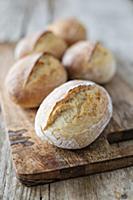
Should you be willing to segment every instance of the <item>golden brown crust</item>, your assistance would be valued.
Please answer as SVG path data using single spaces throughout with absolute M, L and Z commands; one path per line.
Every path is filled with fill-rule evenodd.
M 79 21 L 75 18 L 67 18 L 69 19 L 59 20 L 57 21 L 49 26 L 48 25 L 48 30 L 51 30 L 52 31 L 57 35 L 61 37 L 66 41 L 69 46 L 81 40 L 85 40 L 87 36 L 86 29 L 84 25 Z
M 116 66 L 114 58 L 111 52 L 100 44 L 100 42 L 94 43 L 87 41 L 83 41 L 85 42 L 80 42 L 74 45 L 67 50 L 63 58 L 63 64 L 66 68 L 68 72 L 70 78 L 75 79 L 81 79 L 90 80 L 94 81 L 98 83 L 105 83 L 111 80 L 111 79 L 114 75 L 116 70 Z
M 7 76 L 6 81 L 6 87 L 10 96 L 13 100 L 16 103 L 26 108 L 31 108 L 39 106 L 41 102 L 53 89 L 66 81 L 67 77 L 66 71 L 65 70 L 58 60 L 48 53 L 38 53 L 26 57 L 20 60 L 12 67 Z
M 43 52 L 48 52 L 55 56 L 56 57 L 60 59 L 64 53 L 65 49 L 66 51 L 67 46 L 64 40 L 55 35 L 50 31 L 42 31 L 40 32 L 39 32 L 32 34 L 31 35 L 26 37 L 21 40 L 20 41 L 17 45 L 15 51 L 15 58 L 18 59 L 23 57 L 32 53 Z
M 91 86 L 82 85 L 84 86 L 80 85 L 79 86 L 69 90 L 67 94 L 66 94 L 64 98 L 57 102 L 56 103 L 51 112 L 48 119 L 47 124 L 44 129 L 45 129 L 53 123 L 61 113 L 63 108 L 64 111 L 64 106 L 67 111 L 68 107 L 65 106 L 65 103 L 69 101 L 70 101 L 70 99 L 74 97 L 74 96 L 82 91 L 88 89 L 86 90 L 90 90 L 91 88 L 91 90 L 96 86 L 92 85 L 94 86 L 91 85 Z
M 34 49 L 37 44 L 40 38 L 47 35 L 47 34 L 51 34 L 53 32 L 48 30 L 47 30 L 45 31 L 38 32 L 35 36 L 37 37 L 34 38 L 33 36 L 34 40 L 34 43 L 31 45 L 34 46 Z
M 35 121 L 35 128 L 37 135 L 43 139 L 47 139 L 51 143 L 59 147 L 64 148 L 73 149 L 82 148 L 88 145 L 96 139 L 105 127 L 109 121 L 112 114 L 112 107 L 111 100 L 108 94 L 105 89 L 99 86 L 92 82 L 88 81 L 81 81 L 76 80 L 74 81 L 70 81 L 57 88 L 51 93 L 47 97 L 43 102 L 40 107 L 37 113 Z
M 43 111 L 42 114 L 43 115 L 41 119 L 40 120 L 42 119 L 42 128 L 45 128 L 46 125 L 48 120 L 49 116 L 53 109 L 56 104 L 66 97 L 67 93 L 72 89 L 80 85 L 86 85 L 84 84 L 91 85 L 95 84 L 94 83 L 88 82 L 88 84 L 85 82 L 87 81 L 76 80 L 72 80 L 74 81 L 70 81 L 60 86 L 52 91 L 45 99 L 40 106 L 40 111 L 43 110 L 41 111 L 45 110 L 45 115 Z

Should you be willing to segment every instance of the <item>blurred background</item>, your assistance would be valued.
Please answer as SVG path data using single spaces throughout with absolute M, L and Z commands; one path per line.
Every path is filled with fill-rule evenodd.
M 119 51 L 128 57 L 129 51 L 133 51 L 133 1 L 129 0 L 110 0 L 112 1 L 104 0 L 0 0 L 0 42 L 8 41 L 13 42 L 18 40 L 22 37 L 27 34 L 41 29 L 45 29 L 46 25 L 56 19 L 69 16 L 74 16 L 81 20 L 87 27 L 88 31 L 88 36 L 92 39 L 96 39 L 104 42 L 110 48 L 115 51 Z

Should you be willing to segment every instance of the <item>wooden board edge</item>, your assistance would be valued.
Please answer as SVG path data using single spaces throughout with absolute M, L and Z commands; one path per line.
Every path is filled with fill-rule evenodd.
M 70 169 L 64 169 L 60 170 L 60 172 L 61 176 L 57 178 L 54 177 L 48 178 L 43 178 L 43 173 L 38 177 L 42 177 L 40 179 L 34 176 L 38 175 L 33 175 L 33 178 L 29 178 L 29 176 L 17 175 L 17 177 L 20 181 L 23 184 L 27 186 L 33 186 L 42 184 L 46 184 L 63 180 L 68 180 L 66 179 L 81 177 L 94 174 L 106 172 L 123 168 L 133 166 L 133 156 L 128 156 L 130 157 L 120 158 L 114 159 L 112 160 L 104 161 L 100 163 L 96 163 L 90 164 L 85 165 L 76 167 L 72 167 L 70 171 Z M 51 176 L 50 172 L 49 174 L 47 172 L 47 177 L 50 175 Z M 35 180 L 34 178 L 35 177 Z

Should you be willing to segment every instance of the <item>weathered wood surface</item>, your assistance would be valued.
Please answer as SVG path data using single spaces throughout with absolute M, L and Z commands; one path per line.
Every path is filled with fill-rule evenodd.
M 106 137 L 110 132 L 118 132 L 117 134 L 122 134 L 119 133 L 120 130 L 133 129 L 133 101 L 132 103 L 133 95 L 133 90 L 117 75 L 106 87 L 112 96 L 114 107 L 113 117 L 109 125 L 102 136 L 94 143 L 89 147 L 82 150 L 74 151 L 68 151 L 57 148 L 45 142 L 43 144 L 35 134 L 34 128 L 34 124 L 35 110 L 24 110 L 17 106 L 8 98 L 4 85 L 4 75 L 6 75 L 10 67 L 13 62 L 13 51 L 12 46 L 8 45 L 3 45 L 3 49 L 1 46 L 1 55 L 3 55 L 1 59 L 1 64 L 4 66 L 1 69 L 1 101 L 10 143 L 12 152 L 12 156 L 16 170 L 16 174 L 19 179 L 24 183 L 28 185 L 32 185 L 42 183 L 47 183 L 52 181 L 57 180 L 100 172 L 119 168 L 128 166 L 133 165 L 133 145 L 129 144 L 132 142 L 130 142 L 124 147 L 119 144 L 109 144 Z M 4 61 L 7 56 L 6 63 Z
M 109 144 L 107 137 L 110 132 L 115 132 L 120 135 L 119 131 L 133 129 L 133 89 L 129 88 L 131 87 L 117 75 L 114 78 L 106 87 L 110 94 L 112 98 L 114 106 L 113 116 L 111 121 L 109 125 L 104 132 L 100 138 L 90 146 L 84 149 L 75 151 L 70 151 L 57 148 L 45 142 L 42 143 L 35 133 L 34 128 L 34 121 L 36 110 L 24 110 L 20 107 L 15 105 L 8 97 L 4 85 L 4 78 L 13 62 L 13 50 L 12 46 L 8 45 L 3 45 L 3 49 L 1 46 L 1 55 L 3 55 L 0 60 L 2 65 L 0 78 L 1 92 L 1 102 L 3 113 L 5 120 L 10 144 L 12 152 L 12 156 L 16 171 L 17 177 L 24 183 L 28 185 L 36 185 L 40 183 L 46 183 L 67 178 L 90 174 L 109 170 L 116 169 L 133 165 L 133 146 L 130 141 L 126 146 L 124 146 L 118 143 L 116 144 Z M 6 62 L 4 61 L 7 56 Z
M 91 38 L 98 38 L 101 40 L 115 52 L 117 56 L 118 63 L 121 67 L 119 71 L 125 80 L 133 86 L 133 70 L 132 66 L 133 60 L 132 53 L 133 45 L 132 41 L 133 29 L 132 23 L 133 19 L 133 3 L 129 0 L 114 0 L 110 1 L 102 0 L 86 1 L 72 0 L 64 1 L 66 0 L 50 1 L 55 5 L 49 8 L 51 13 L 48 18 L 46 18 L 46 13 L 41 12 L 44 16 L 45 22 L 40 22 L 39 14 L 34 9 L 34 18 L 32 15 L 32 11 L 30 15 L 26 16 L 23 22 L 25 28 L 18 28 L 22 25 L 15 20 L 15 25 L 12 25 L 13 20 L 8 19 L 15 19 L 15 9 L 12 13 L 12 7 L 8 6 L 6 14 L 8 16 L 3 17 L 5 12 L 3 11 L 6 7 L 2 6 L 10 1 L 4 1 L 0 1 L 0 13 L 1 17 L 0 26 L 0 38 L 2 42 L 4 40 L 13 41 L 26 33 L 29 27 L 31 27 L 28 32 L 42 28 L 43 25 L 54 16 L 56 18 L 63 16 L 73 15 L 78 17 L 90 27 L 90 32 Z M 98 175 L 91 176 L 84 178 L 78 178 L 70 180 L 58 182 L 43 186 L 27 188 L 22 185 L 16 180 L 12 166 L 7 141 L 5 138 L 4 130 L 2 127 L 0 134 L 0 199 L 4 200 L 11 199 L 60 199 L 58 200 L 67 199 L 81 199 L 104 200 L 120 200 L 127 199 L 132 200 L 133 194 L 133 168 L 124 169 Z M 24 9 L 19 9 L 20 16 Z M 34 25 L 29 25 L 31 20 Z M 11 13 L 9 18 L 8 15 L 9 11 Z M 11 3 L 15 5 L 15 0 Z M 21 8 L 23 4 L 21 0 Z M 127 145 L 123 142 L 123 146 Z M 7 28 L 8 25 L 12 28 Z

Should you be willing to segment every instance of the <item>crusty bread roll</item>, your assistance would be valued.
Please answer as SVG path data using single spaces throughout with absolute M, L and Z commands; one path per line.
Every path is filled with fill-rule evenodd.
M 31 108 L 38 107 L 44 98 L 56 87 L 63 83 L 67 80 L 67 74 L 65 70 L 59 61 L 50 54 L 48 53 L 37 53 L 25 57 L 19 60 L 10 70 L 7 76 L 6 81 L 6 87 L 9 95 L 14 102 L 20 105 L 25 108 Z
M 81 79 L 90 80 L 101 84 L 106 83 L 110 81 L 114 75 L 116 70 L 116 65 L 115 60 L 111 52 L 98 42 L 97 43 L 93 43 L 88 41 L 81 41 L 83 42 L 79 42 L 68 49 L 64 55 L 63 60 L 63 64 L 66 68 L 71 79 Z
M 15 54 L 15 58 L 18 59 L 22 58 L 23 57 L 32 53 L 39 52 L 46 52 L 50 53 L 56 57 L 60 59 L 64 53 L 67 47 L 67 45 L 65 41 L 61 38 L 57 36 L 53 33 L 50 31 L 41 31 L 43 32 L 38 32 L 26 37 L 21 40 L 20 41 L 16 47 Z
M 86 29 L 85 27 L 81 22 L 74 18 L 67 18 L 69 19 L 59 20 L 52 24 L 48 26 L 48 30 L 50 30 L 54 32 L 54 33 L 62 38 L 66 41 L 68 45 L 71 45 L 81 40 L 85 40 L 87 36 Z
M 112 103 L 110 98 L 106 90 L 102 87 L 98 85 L 93 82 L 80 80 L 74 80 L 66 83 L 62 85 L 57 88 L 45 98 L 38 110 L 35 120 L 35 130 L 37 135 L 43 140 L 47 140 L 51 143 L 58 147 L 68 149 L 79 149 L 85 147 L 93 142 L 100 134 L 108 123 L 112 115 Z

